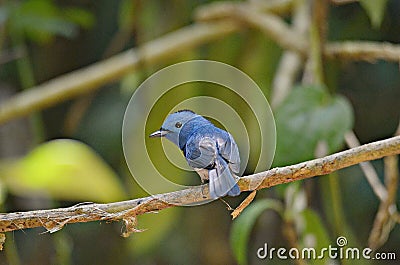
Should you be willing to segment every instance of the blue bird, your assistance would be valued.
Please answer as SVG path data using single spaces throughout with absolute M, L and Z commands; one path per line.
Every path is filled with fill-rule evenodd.
M 212 199 L 216 199 L 227 195 L 232 196 L 236 196 L 240 194 L 240 190 L 237 184 L 237 181 L 240 168 L 240 160 L 238 148 L 233 138 L 228 132 L 216 127 L 208 120 L 190 110 L 182 110 L 168 115 L 160 129 L 149 136 L 152 137 L 165 137 L 179 147 L 182 151 L 189 165 L 196 170 L 200 177 L 203 184 L 207 179 L 209 182 L 209 194 Z

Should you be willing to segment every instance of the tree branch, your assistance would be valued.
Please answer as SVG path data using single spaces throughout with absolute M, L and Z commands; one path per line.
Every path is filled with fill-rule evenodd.
M 150 212 L 158 211 L 166 208 L 183 205 L 187 205 L 204 202 L 210 199 L 207 185 L 203 186 L 196 186 L 183 190 L 126 201 L 105 204 L 89 203 L 82 203 L 71 207 L 54 209 L 0 214 L 0 232 L 4 232 L 37 227 L 44 227 L 50 232 L 54 232 L 60 230 L 66 223 L 72 223 L 98 221 L 113 221 L 124 220 L 129 233 L 135 232 L 136 216 Z M 387 156 L 400 154 L 400 136 L 396 136 L 388 139 L 367 144 L 321 158 L 312 160 L 294 165 L 273 169 L 240 178 L 238 185 L 242 191 L 257 190 L 271 187 L 282 184 L 331 173 L 331 172 L 366 161 L 377 159 Z
M 246 5 L 224 2 L 224 9 L 216 3 L 210 6 L 206 5 L 198 11 L 197 18 L 202 21 L 206 21 L 210 23 L 197 23 L 167 34 L 159 38 L 149 42 L 138 48 L 131 49 L 99 62 L 58 77 L 20 93 L 0 105 L 0 125 L 10 120 L 51 106 L 99 88 L 103 85 L 119 79 L 127 73 L 147 64 L 154 64 L 174 55 L 228 35 L 241 30 L 241 24 L 259 29 L 284 48 L 297 53 L 302 56 L 308 54 L 308 44 L 305 38 L 287 25 L 281 18 L 271 12 L 279 12 L 280 7 L 286 9 L 290 6 L 292 1 L 280 0 L 261 8 L 258 4 Z M 349 42 L 327 43 L 322 52 L 328 58 L 334 58 L 371 61 L 379 59 L 400 62 L 400 45 L 386 43 L 357 41 L 359 42 Z M 271 13 L 265 14 L 258 10 L 269 10 Z
M 205 22 L 225 20 L 227 21 L 232 20 L 242 23 L 247 26 L 257 28 L 285 49 L 294 51 L 306 57 L 308 50 L 307 43 L 307 39 L 305 38 L 295 30 L 291 29 L 287 23 L 277 15 L 270 13 L 264 13 L 248 4 L 225 3 L 225 8 L 220 8 L 219 5 L 214 5 L 210 6 L 209 11 L 204 10 L 195 16 L 200 21 Z
M 350 60 L 374 61 L 379 60 L 384 60 L 394 62 L 400 62 L 400 45 L 396 45 L 391 43 L 386 42 L 382 43 L 381 42 L 365 41 L 346 41 L 342 42 L 333 42 L 329 43 L 325 46 L 324 55 L 328 58 L 334 58 Z
M 363 162 L 359 164 L 359 165 L 365 176 L 374 193 L 379 199 L 382 202 L 386 201 L 387 197 L 387 192 L 384 185 L 381 182 L 379 178 L 378 174 L 373 166 L 370 162 Z M 345 141 L 348 147 L 353 148 L 361 145 L 355 134 L 353 131 L 351 131 L 345 134 Z
M 212 21 L 219 20 L 223 18 L 230 18 L 234 12 L 236 12 L 237 8 L 251 9 L 255 9 L 259 11 L 265 12 L 269 12 L 273 13 L 277 15 L 284 15 L 289 14 L 294 4 L 294 0 L 272 0 L 266 1 L 262 0 L 257 2 L 253 1 L 241 2 L 223 1 L 213 2 L 203 5 L 199 6 L 194 13 L 194 19 L 198 21 Z
M 278 67 L 274 76 L 272 87 L 271 96 L 271 107 L 274 109 L 283 101 L 290 92 L 296 79 L 298 74 L 302 68 L 304 64 L 304 59 L 301 55 L 296 52 L 288 50 L 283 53 L 280 60 Z M 307 35 L 310 24 L 310 9 L 307 1 L 296 1 L 293 8 L 293 21 L 292 30 L 296 31 L 299 35 Z
M 101 86 L 116 80 L 139 67 L 161 61 L 185 50 L 188 50 L 215 39 L 221 38 L 240 29 L 236 23 L 226 21 L 217 23 L 200 23 L 185 27 L 181 29 L 149 42 L 140 47 L 128 50 L 110 58 L 53 79 L 38 86 L 33 87 L 17 95 L 0 105 L 0 124 L 4 123 L 14 118 L 23 116 L 32 112 L 46 108 L 80 95 L 97 89 Z
M 395 227 L 395 223 L 398 222 L 399 213 L 397 209 L 396 203 L 399 180 L 398 156 L 386 156 L 384 159 L 384 168 L 385 184 L 386 188 L 385 191 L 386 193 L 385 200 L 381 200 L 379 208 L 377 213 L 375 217 L 374 223 L 368 239 L 368 244 L 370 248 L 375 250 L 384 244 L 387 240 L 391 231 Z M 394 135 L 396 136 L 400 136 L 400 121 L 398 127 Z
M 296 52 L 301 55 L 307 55 L 309 51 L 309 46 L 305 37 L 290 28 L 285 21 L 275 14 L 269 13 L 264 13 L 262 9 L 256 6 L 244 3 L 222 2 L 217 2 L 201 7 L 195 15 L 195 18 L 199 21 L 215 22 L 222 21 L 233 21 L 240 22 L 244 25 L 258 29 L 264 33 L 283 48 Z M 400 62 L 400 45 L 384 42 L 362 41 L 346 41 L 342 42 L 327 42 L 322 51 L 324 56 L 328 58 L 335 58 L 349 60 L 375 61 L 380 59 L 395 62 Z M 276 12 L 277 10 L 271 8 L 270 12 Z

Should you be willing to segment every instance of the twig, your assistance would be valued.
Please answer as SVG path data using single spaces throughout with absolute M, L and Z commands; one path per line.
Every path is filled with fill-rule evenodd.
M 396 136 L 400 136 L 400 121 L 399 119 L 399 124 L 394 135 Z
M 398 186 L 399 182 L 398 159 L 397 154 L 392 156 L 388 156 L 384 158 L 385 185 L 387 192 L 387 197 L 385 201 L 381 201 L 378 211 L 376 215 L 374 223 L 368 239 L 369 247 L 373 249 L 376 249 L 383 245 L 387 240 L 396 222 L 399 222 L 399 213 L 396 206 L 396 202 Z M 394 135 L 396 136 L 400 136 L 400 121 L 398 127 Z
M 292 30 L 287 23 L 286 23 L 278 16 L 271 13 L 262 13 L 254 9 L 246 8 L 237 8 L 232 14 L 233 20 L 245 23 L 246 25 L 260 29 L 260 30 L 274 41 L 283 48 L 294 51 L 304 56 L 308 55 L 307 54 L 307 40 L 300 34 L 296 31 Z
M 399 173 L 398 170 L 398 156 L 388 156 L 384 158 L 385 170 L 385 182 L 388 196 L 386 200 L 381 202 L 377 213 L 375 219 L 374 224 L 369 237 L 368 241 L 369 247 L 375 250 L 381 246 L 388 240 L 389 234 L 392 230 L 396 221 L 391 216 L 397 212 L 396 205 L 396 199 L 398 184 Z
M 0 124 L 10 120 L 27 114 L 56 104 L 99 88 L 100 86 L 120 78 L 137 67 L 161 61 L 175 54 L 192 48 L 208 42 L 212 40 L 221 38 L 238 30 L 237 24 L 226 21 L 222 23 L 204 24 L 195 24 L 181 29 L 149 42 L 138 48 L 128 50 L 105 60 L 61 76 L 23 92 L 12 98 L 0 106 Z
M 376 171 L 370 162 L 363 162 L 359 164 L 359 165 L 363 172 L 367 180 L 376 196 L 378 197 L 381 202 L 385 201 L 387 197 L 387 192 L 384 186 L 379 179 L 378 175 Z M 353 148 L 361 145 L 357 138 L 355 134 L 352 131 L 345 134 L 345 140 L 348 147 Z
M 232 16 L 228 19 L 223 19 L 212 23 L 191 25 L 144 44 L 141 48 L 131 49 L 105 60 L 61 76 L 16 95 L 6 102 L 0 105 L 0 125 L 10 120 L 45 108 L 97 89 L 103 85 L 118 79 L 130 71 L 147 64 L 153 64 L 172 56 L 177 52 L 181 52 L 233 33 L 241 29 L 237 21 L 242 21 L 246 25 L 258 28 L 283 47 L 303 55 L 307 54 L 308 46 L 306 39 L 292 30 L 282 19 L 275 15 L 262 13 L 251 9 L 237 8 L 237 12 L 233 12 Z M 381 59 L 389 61 L 400 61 L 400 46 L 388 43 L 370 42 L 359 42 L 327 43 L 322 53 L 329 58 L 335 58 L 371 61 Z
M 324 55 L 329 58 L 334 58 L 350 60 L 359 60 L 372 62 L 380 59 L 383 60 L 395 62 L 400 62 L 400 45 L 396 45 L 391 43 L 384 42 L 386 43 L 367 41 L 347 41 L 343 42 L 332 42 L 327 44 L 324 51 Z
M 254 190 L 244 199 L 238 207 L 234 209 L 235 210 L 231 213 L 232 219 L 232 220 L 236 219 L 248 205 L 252 202 L 256 195 L 257 190 Z
M 184 205 L 188 205 L 205 201 L 210 199 L 208 192 L 208 188 L 201 186 L 196 186 L 183 190 L 126 201 L 105 204 L 85 203 L 66 208 L 0 214 L 0 232 L 5 232 L 36 227 L 44 227 L 51 232 L 61 229 L 65 224 L 71 223 L 107 220 L 106 221 L 128 220 L 145 213 L 152 212 L 175 206 Z M 371 143 L 358 147 L 337 153 L 321 158 L 285 167 L 273 169 L 240 178 L 238 185 L 242 191 L 257 190 L 295 181 L 322 175 L 328 174 L 334 171 L 365 161 L 372 160 L 400 153 L 400 136 L 396 136 L 388 139 Z
M 326 41 L 327 21 L 326 23 L 327 11 L 327 4 L 326 0 L 320 0 L 318 1 L 312 1 L 312 10 L 311 21 L 309 37 L 309 48 L 308 57 L 305 66 L 302 83 L 305 84 L 320 85 L 324 84 L 324 76 L 323 49 L 325 45 Z
M 240 3 L 224 3 L 220 5 L 216 3 L 212 5 L 206 5 L 197 12 L 195 17 L 200 21 L 217 21 L 232 20 L 244 22 L 244 24 L 258 29 L 267 34 L 273 40 L 284 48 L 306 55 L 309 47 L 305 38 L 290 29 L 282 19 L 275 15 L 271 14 L 265 14 L 261 12 L 253 6 Z M 359 60 L 371 62 L 377 60 L 383 60 L 396 62 L 400 62 L 400 45 L 384 42 L 362 41 L 345 41 L 343 42 L 335 42 L 327 43 L 322 51 L 324 56 L 331 59 L 335 58 L 347 60 Z M 270 12 L 272 13 L 277 10 L 271 9 Z
M 278 16 L 270 12 L 266 13 L 261 12 L 260 10 L 247 4 L 232 4 L 224 4 L 225 7 L 218 5 L 208 9 L 201 10 L 195 17 L 200 21 L 215 21 L 218 19 L 233 20 L 236 22 L 240 22 L 248 26 L 256 28 L 260 30 L 284 48 L 294 51 L 305 56 L 307 52 L 307 40 L 297 32 L 293 30 Z
M 0 234 L 0 251 L 3 250 L 3 244 L 5 243 L 6 237 L 4 234 Z
M 297 53 L 289 50 L 284 52 L 279 63 L 276 73 L 274 77 L 272 88 L 271 103 L 272 108 L 276 108 L 286 97 L 289 93 L 295 81 L 296 77 L 304 63 L 303 57 Z M 293 24 L 292 29 L 298 33 L 302 35 L 306 35 L 309 27 L 310 21 L 310 9 L 307 3 L 303 0 L 304 1 L 297 1 L 294 9 L 293 20 Z
M 360 0 L 330 0 L 333 4 L 340 5 L 350 4 L 351 3 L 357 2 Z
M 292 7 L 294 0 L 271 0 L 267 1 L 262 0 L 262 1 L 233 2 L 231 1 L 222 1 L 214 2 L 200 6 L 195 10 L 194 15 L 195 20 L 200 21 L 206 21 L 208 22 L 218 20 L 222 18 L 229 18 L 233 12 L 235 12 L 236 8 L 251 8 L 259 10 L 257 11 L 268 12 L 273 13 L 277 15 L 283 15 L 289 13 Z

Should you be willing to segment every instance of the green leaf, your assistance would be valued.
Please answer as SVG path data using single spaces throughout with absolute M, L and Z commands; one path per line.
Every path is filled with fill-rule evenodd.
M 371 23 L 374 28 L 379 28 L 381 25 L 382 21 L 384 17 L 385 11 L 387 4 L 387 0 L 360 0 L 360 3 L 368 15 L 370 19 Z
M 247 263 L 247 247 L 249 239 L 250 233 L 257 219 L 264 211 L 269 209 L 274 210 L 281 214 L 283 205 L 279 201 L 272 199 L 263 199 L 257 201 L 253 203 L 245 209 L 241 215 L 235 220 L 232 226 L 231 233 L 230 242 L 233 253 L 238 263 L 242 265 Z
M 80 201 L 107 202 L 120 200 L 126 198 L 126 194 L 113 170 L 90 148 L 86 145 L 78 141 L 65 139 L 51 141 L 40 145 L 23 158 L 0 171 L 0 177 L 4 178 L 5 184 L 11 193 L 24 196 L 35 195 L 41 195 L 50 196 L 55 199 Z
M 9 22 L 11 30 L 24 34 L 34 41 L 41 43 L 50 41 L 54 35 L 60 35 L 66 37 L 72 37 L 76 34 L 77 30 L 74 24 L 63 18 L 55 4 L 48 0 L 29 0 L 22 2 L 19 6 L 15 6 L 13 9 L 12 15 Z
M 8 6 L 9 13 L 8 18 L 8 23 L 9 31 L 14 32 L 21 36 L 24 35 L 30 39 L 39 43 L 45 43 L 51 41 L 56 36 L 61 36 L 70 38 L 75 36 L 79 30 L 77 26 L 81 26 L 87 28 L 93 25 L 94 21 L 94 16 L 89 12 L 79 8 L 61 8 L 49 0 L 28 0 L 20 3 L 14 3 Z
M 67 20 L 86 29 L 87 29 L 93 26 L 95 22 L 95 18 L 93 14 L 83 9 L 79 8 L 70 7 L 68 8 L 64 8 L 62 11 L 63 15 L 65 18 Z
M 353 120 L 353 114 L 352 109 L 348 101 L 343 97 L 338 95 L 331 97 L 325 89 L 318 87 L 300 87 L 291 91 L 291 93 L 276 111 L 275 116 L 277 131 L 277 144 L 274 163 L 275 166 L 279 166 L 296 163 L 314 158 L 317 146 L 323 145 L 328 153 L 336 151 L 341 147 L 345 133 L 352 128 Z

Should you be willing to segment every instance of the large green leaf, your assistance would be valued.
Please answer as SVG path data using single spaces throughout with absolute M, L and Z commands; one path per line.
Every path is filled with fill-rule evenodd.
M 381 24 L 384 17 L 386 6 L 387 4 L 387 0 L 360 0 L 360 3 L 368 15 L 370 19 L 371 23 L 374 28 L 379 28 Z
M 249 239 L 250 233 L 257 219 L 264 211 L 269 209 L 274 210 L 281 213 L 283 209 L 281 202 L 271 199 L 263 199 L 257 201 L 253 203 L 245 209 L 241 215 L 235 220 L 232 226 L 231 233 L 230 242 L 233 253 L 238 263 L 242 265 L 247 263 L 247 247 Z
M 318 87 L 300 87 L 291 91 L 291 93 L 276 111 L 275 116 L 277 131 L 277 146 L 275 156 L 274 165 L 278 166 L 296 163 L 314 158 L 316 149 L 319 144 L 324 145 L 329 153 L 336 151 L 342 146 L 344 133 L 352 128 L 353 120 L 353 114 L 352 109 L 349 103 L 344 97 L 337 95 L 332 97 L 325 89 Z
M 23 196 L 39 195 L 49 196 L 56 199 L 80 201 L 107 202 L 119 200 L 126 198 L 126 194 L 113 170 L 91 149 L 86 145 L 78 141 L 66 139 L 58 139 L 40 145 L 23 158 L 16 162 L 3 166 L 0 170 L 0 175 L 9 191 L 15 194 Z

